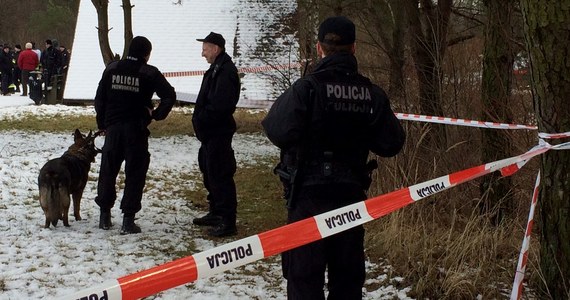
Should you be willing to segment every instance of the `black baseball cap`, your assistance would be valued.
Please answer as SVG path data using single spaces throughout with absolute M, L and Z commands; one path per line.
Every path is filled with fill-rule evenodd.
M 329 17 L 320 24 L 318 32 L 318 39 L 320 43 L 331 45 L 349 45 L 355 43 L 355 26 L 353 22 L 347 18 L 343 16 L 337 16 L 333 17 Z
M 210 32 L 205 38 L 201 39 L 197 39 L 197 41 L 201 42 L 205 42 L 214 44 L 222 48 L 225 48 L 225 40 L 222 35 L 214 32 Z

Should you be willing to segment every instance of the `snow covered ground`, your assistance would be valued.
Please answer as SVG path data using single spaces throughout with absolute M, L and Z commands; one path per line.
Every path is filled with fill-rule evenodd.
M 151 164 L 148 176 L 142 211 L 137 215 L 139 224 L 143 230 L 141 234 L 122 236 L 118 232 L 121 222 L 118 205 L 112 210 L 114 229 L 107 231 L 98 229 L 98 208 L 94 202 L 100 157 L 92 165 L 81 208 L 83 220 L 77 221 L 70 217 L 70 227 L 43 228 L 44 217 L 38 201 L 37 177 L 40 168 L 48 159 L 59 157 L 72 142 L 72 133 L 32 133 L 20 131 L 0 132 L 0 267 L 0 299 L 56 299 L 120 277 L 180 258 L 177 254 L 192 248 L 203 251 L 233 240 L 229 239 L 212 241 L 198 228 L 190 224 L 193 218 L 205 212 L 196 210 L 188 200 L 175 197 L 172 189 L 166 191 L 164 183 L 169 182 L 169 186 L 195 186 L 194 182 L 178 174 L 199 174 L 197 163 L 198 142 L 194 137 L 184 136 L 150 139 Z M 286 299 L 285 282 L 281 276 L 280 258 L 278 256 L 252 263 L 236 269 L 159 293 L 150 299 Z M 46 105 L 36 106 L 25 96 L 0 97 L 0 121 L 29 114 L 43 115 L 47 119 L 67 114 L 94 114 L 93 106 L 71 107 L 60 105 Z M 233 141 L 238 162 L 241 166 L 268 155 L 277 155 L 277 150 L 261 135 L 237 135 Z M 399 290 L 386 283 L 383 267 L 367 263 L 370 274 L 368 283 L 381 288 L 366 292 L 365 299 L 411 299 L 406 296 L 407 289 Z

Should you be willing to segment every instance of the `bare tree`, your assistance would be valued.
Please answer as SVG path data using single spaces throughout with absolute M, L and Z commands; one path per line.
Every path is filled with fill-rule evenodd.
M 521 0 L 525 25 L 525 37 L 530 58 L 533 98 L 538 125 L 540 132 L 557 133 L 570 131 L 570 106 L 568 102 L 570 95 L 570 65 L 567 60 L 570 55 L 570 18 L 569 1 Z M 541 161 L 541 174 L 544 178 L 540 190 L 540 208 L 541 240 L 540 261 L 544 284 L 543 293 L 552 299 L 570 299 L 570 151 L 551 151 L 544 154 Z
M 315 34 L 316 30 L 319 24 L 319 14 L 320 8 L 319 1 L 315 0 L 299 0 L 297 4 L 298 5 L 299 27 L 298 36 L 300 57 L 302 61 L 306 62 L 301 73 L 309 73 L 312 67 L 309 63 L 316 62 L 318 58 L 315 46 L 317 41 L 317 38 Z
M 123 57 L 127 55 L 131 40 L 133 39 L 132 20 L 132 9 L 135 5 L 131 5 L 130 0 L 123 0 L 122 3 L 123 12 L 124 16 L 124 38 L 125 44 L 124 42 Z
M 406 23 L 405 13 L 402 0 L 386 0 L 382 1 L 372 0 L 368 0 L 361 6 L 365 9 L 359 15 L 363 28 L 371 38 L 371 42 L 376 47 L 380 49 L 387 55 L 390 64 L 389 71 L 389 84 L 388 91 L 391 97 L 401 98 L 405 98 L 405 90 L 403 69 L 405 62 L 405 51 Z
M 106 65 L 111 62 L 114 58 L 114 56 L 110 46 L 108 34 L 110 30 L 109 27 L 108 12 L 108 8 L 109 0 L 91 0 L 93 4 L 96 9 L 98 18 L 98 27 L 97 25 L 99 43 L 102 56 L 103 60 Z
M 447 45 L 447 37 L 452 5 L 452 0 L 440 0 L 436 2 L 432 0 L 404 0 L 404 6 L 407 14 L 411 43 L 412 53 L 419 82 L 419 101 L 422 114 L 431 115 L 444 116 L 441 98 L 441 85 L 442 75 L 441 68 Z M 435 129 L 431 134 L 429 140 L 433 148 L 446 147 L 446 140 L 445 127 L 440 125 L 430 126 Z
M 511 122 L 512 118 L 509 106 L 513 74 L 513 53 L 511 40 L 513 35 L 511 18 L 513 13 L 515 0 L 484 0 L 487 12 L 487 21 L 485 35 L 485 45 L 483 57 L 482 92 L 483 120 L 489 120 L 497 122 Z M 497 174 L 493 174 L 484 178 L 481 184 L 482 200 L 481 204 L 482 212 L 489 215 L 495 224 L 500 222 L 512 199 L 512 184 L 510 177 L 503 178 Z M 488 162 L 511 156 L 511 145 L 510 136 L 507 131 L 495 130 L 482 130 L 482 162 Z
M 113 28 L 109 28 L 108 10 L 109 0 L 91 0 L 97 12 L 98 20 L 98 27 L 97 25 L 99 43 L 102 56 L 105 65 L 118 58 L 118 54 L 114 54 L 110 46 L 108 33 Z M 126 55 L 129 44 L 133 37 L 132 28 L 132 11 L 133 5 L 131 5 L 130 0 L 123 0 L 122 4 L 124 16 L 124 35 L 125 45 L 122 52 L 124 57 Z

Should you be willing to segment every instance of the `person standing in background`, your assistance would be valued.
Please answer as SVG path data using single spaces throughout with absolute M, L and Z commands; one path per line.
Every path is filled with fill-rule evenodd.
M 0 61 L 1 83 L 1 92 L 3 96 L 9 96 L 11 95 L 9 87 L 12 83 L 12 75 L 13 69 L 12 56 L 10 52 L 10 45 L 5 44 L 0 55 Z
M 17 44 L 14 47 L 14 51 L 12 54 L 12 60 L 14 67 L 12 75 L 12 81 L 16 88 L 15 92 L 20 93 L 21 91 L 20 87 L 21 83 L 21 70 L 17 64 L 18 58 L 21 52 L 21 45 Z
M 18 66 L 21 70 L 21 74 L 22 92 L 21 96 L 28 96 L 28 86 L 29 82 L 30 72 L 34 71 L 38 67 L 39 61 L 38 55 L 32 50 L 33 46 L 31 42 L 25 43 L 25 50 L 21 52 L 18 58 L 17 62 Z
M 53 46 L 52 40 L 48 39 L 45 41 L 46 49 L 42 52 L 40 60 L 43 70 L 46 92 L 51 85 L 53 78 L 53 76 L 57 75 L 59 70 L 61 66 L 61 52 Z
M 31 43 L 32 45 L 32 51 L 37 54 L 38 58 L 38 59 L 41 63 L 41 55 L 42 51 L 36 48 L 36 46 L 35 42 L 32 41 Z
M 240 94 L 241 85 L 236 66 L 225 50 L 225 40 L 221 34 L 212 32 L 203 39 L 196 39 L 202 43 L 202 55 L 211 65 L 204 75 L 192 118 L 193 127 L 197 138 L 201 143 L 198 155 L 199 168 L 203 174 L 203 181 L 208 193 L 209 212 L 204 216 L 194 219 L 193 224 L 201 226 L 214 226 L 208 232 L 209 236 L 220 237 L 233 235 L 237 233 L 236 221 L 237 207 L 236 187 L 233 177 L 236 171 L 236 162 L 232 145 L 232 139 L 236 129 L 236 123 L 233 116 Z
M 61 77 L 62 76 L 61 81 L 61 85 L 62 95 L 65 88 L 66 80 L 68 68 L 70 60 L 70 53 L 66 47 L 60 44 L 59 49 L 61 53 L 62 61 L 60 73 Z
M 68 50 L 65 46 L 61 45 L 60 44 L 59 49 L 61 53 L 61 69 L 60 74 L 66 74 L 68 69 L 69 63 L 70 54 Z

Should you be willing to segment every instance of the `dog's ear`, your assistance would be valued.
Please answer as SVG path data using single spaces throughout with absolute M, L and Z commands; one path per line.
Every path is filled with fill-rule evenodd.
M 87 134 L 87 138 L 91 138 L 92 134 L 92 130 L 90 130 L 88 136 Z
M 83 138 L 83 136 L 79 130 L 80 129 L 76 129 L 74 133 L 74 141 L 76 141 Z

